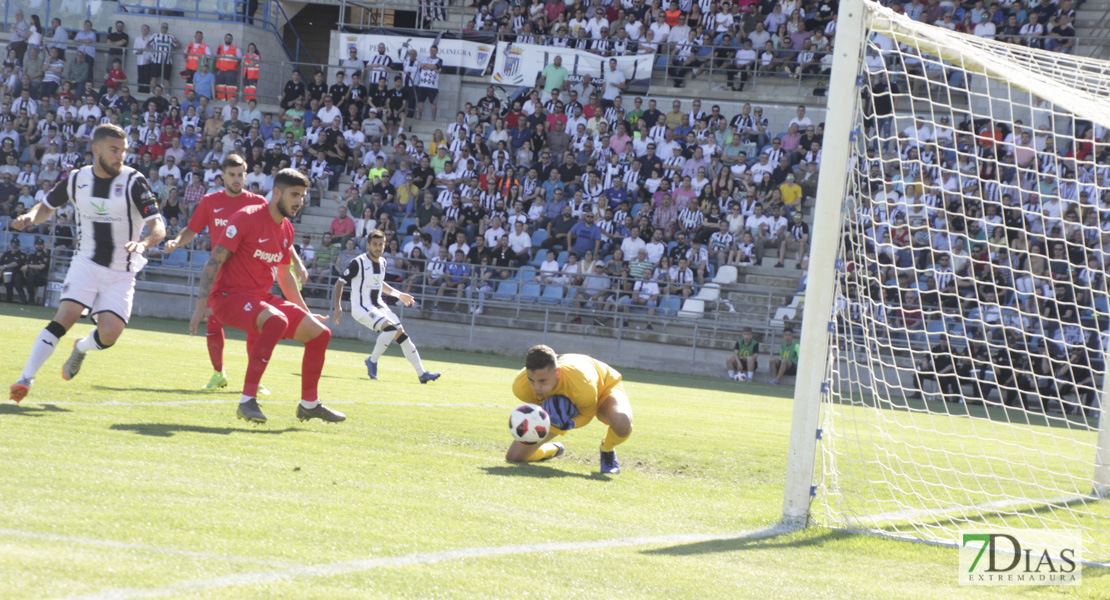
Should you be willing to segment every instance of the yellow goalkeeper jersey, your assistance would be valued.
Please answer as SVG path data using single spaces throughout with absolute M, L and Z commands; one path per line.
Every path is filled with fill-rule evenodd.
M 562 395 L 568 397 L 579 410 L 579 415 L 575 418 L 576 428 L 586 424 L 596 416 L 599 403 L 610 395 L 614 388 L 621 384 L 622 378 L 620 373 L 605 363 L 588 356 L 579 354 L 565 354 L 558 358 L 559 377 L 557 385 L 548 396 L 537 397 L 528 382 L 526 369 L 521 369 L 513 384 L 513 392 L 520 401 L 539 405 L 549 396 Z

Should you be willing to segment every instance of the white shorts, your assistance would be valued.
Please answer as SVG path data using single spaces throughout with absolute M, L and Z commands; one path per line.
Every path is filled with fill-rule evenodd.
M 136 277 L 134 272 L 116 271 L 96 264 L 84 258 L 75 257 L 71 263 L 61 290 L 61 300 L 67 300 L 78 303 L 87 308 L 94 319 L 97 314 L 107 312 L 114 314 L 126 323 L 130 319 L 133 303 Z
M 387 325 L 391 324 L 395 326 L 400 325 L 400 319 L 389 307 L 376 307 L 367 313 L 361 311 L 352 314 L 359 323 L 375 332 L 380 332 Z

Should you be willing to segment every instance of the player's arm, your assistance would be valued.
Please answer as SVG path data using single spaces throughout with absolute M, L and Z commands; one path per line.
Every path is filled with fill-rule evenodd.
M 286 268 L 279 268 L 277 274 L 277 279 L 279 286 L 287 300 L 296 304 L 310 314 L 313 314 L 311 309 L 308 308 L 305 302 L 292 272 Z
M 165 238 L 166 231 L 165 222 L 161 215 L 160 209 L 157 202 L 157 196 L 152 190 L 147 179 L 139 176 L 132 185 L 131 194 L 132 202 L 134 207 L 148 225 L 147 233 L 139 242 L 126 242 L 125 249 L 129 252 L 141 254 L 155 246 Z
M 166 254 L 171 254 L 178 246 L 189 244 L 194 238 L 197 233 L 187 226 L 182 229 L 176 237 L 166 242 L 163 247 L 163 252 Z
M 207 304 L 211 289 L 221 266 L 233 254 L 230 250 L 222 246 L 217 245 L 212 252 L 202 271 L 196 308 L 189 324 L 190 335 L 195 335 L 200 322 L 210 313 Z
M 333 318 L 334 324 L 339 325 L 342 310 L 342 291 L 345 285 L 352 282 L 354 278 L 360 270 L 360 264 L 357 258 L 351 260 L 343 274 L 337 280 L 333 289 Z
M 18 231 L 44 222 L 51 217 L 55 210 L 69 202 L 68 186 L 70 182 L 69 177 L 55 184 L 45 199 L 35 204 L 30 210 L 11 221 L 10 227 Z
M 382 292 L 386 295 L 399 299 L 407 308 L 413 305 L 415 301 L 412 295 L 403 292 L 395 288 L 384 282 L 382 282 Z

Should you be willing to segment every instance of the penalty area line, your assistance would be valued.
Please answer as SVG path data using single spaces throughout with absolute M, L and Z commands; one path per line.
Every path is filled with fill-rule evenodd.
M 216 405 L 220 404 L 235 405 L 239 401 L 235 398 L 230 398 L 226 400 L 218 399 L 192 400 L 176 400 L 157 402 L 136 402 L 120 401 L 86 402 L 63 401 L 38 403 L 44 406 L 81 406 L 96 407 L 101 406 L 110 407 L 163 406 Z M 377 402 L 330 400 L 325 404 L 351 405 L 413 407 L 450 408 L 492 408 L 510 410 L 512 406 L 456 403 L 392 402 Z
M 0 529 L 0 537 L 15 537 L 62 542 L 130 550 L 153 552 L 177 555 L 208 560 L 218 560 L 230 562 L 257 564 L 278 567 L 293 567 L 296 563 L 258 559 L 184 550 L 150 545 L 55 534 L 32 532 L 9 529 Z
M 723 534 L 680 534 L 619 538 L 574 542 L 556 542 L 488 547 L 472 547 L 436 552 L 407 554 L 400 556 L 364 559 L 232 575 L 213 578 L 178 582 L 153 588 L 125 588 L 64 598 L 58 600 L 128 600 L 186 593 L 197 593 L 239 586 L 266 584 L 300 578 L 350 574 L 381 568 L 400 567 L 524 553 L 563 552 L 661 544 L 678 544 L 764 538 L 791 532 L 798 528 L 779 524 L 759 529 Z

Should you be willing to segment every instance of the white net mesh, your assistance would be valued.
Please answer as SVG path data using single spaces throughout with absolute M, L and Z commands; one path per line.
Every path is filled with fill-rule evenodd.
M 866 55 L 860 67 L 849 171 L 836 279 L 827 393 L 823 395 L 821 457 L 812 516 L 821 523 L 947 543 L 957 540 L 957 530 L 973 523 L 1029 528 L 1068 528 L 1085 532 L 1087 559 L 1110 563 L 1109 506 L 1092 494 L 1108 444 L 1098 442 L 1108 315 L 1105 268 L 1110 247 L 1110 146 L 1106 127 L 1110 122 L 1110 63 L 1081 59 L 963 35 L 911 22 L 869 3 Z

